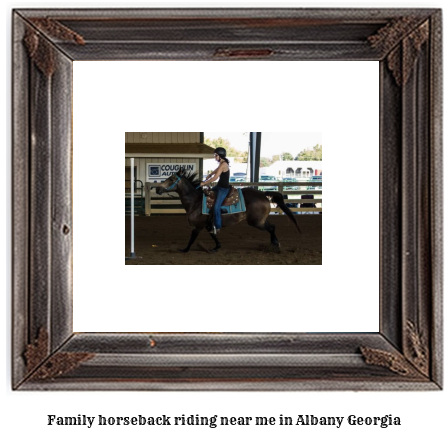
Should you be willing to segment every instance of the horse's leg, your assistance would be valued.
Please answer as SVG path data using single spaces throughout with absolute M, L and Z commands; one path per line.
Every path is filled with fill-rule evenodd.
M 192 231 L 189 242 L 186 248 L 184 249 L 179 250 L 180 252 L 187 253 L 190 249 L 192 245 L 196 239 L 200 232 L 200 229 L 194 228 Z
M 264 229 L 268 231 L 270 233 L 271 239 L 271 244 L 272 244 L 278 247 L 280 246 L 280 244 L 275 234 L 275 226 L 271 224 L 266 220 L 264 225 Z
M 217 238 L 218 237 L 214 234 L 210 234 L 210 235 L 214 241 L 216 245 L 214 249 L 211 251 L 216 252 L 221 248 L 221 245 Z
M 206 230 L 209 232 L 211 232 L 213 228 L 213 209 L 211 209 L 206 224 Z
M 257 220 L 252 220 L 249 216 L 248 220 L 248 224 L 260 230 L 269 232 L 271 237 L 271 243 L 279 248 L 280 244 L 275 234 L 275 226 L 271 224 L 266 220 L 265 219 L 263 223 L 263 219 Z
M 271 244 L 279 248 L 280 244 L 275 234 L 275 226 L 269 223 L 267 219 L 270 211 L 270 206 L 268 200 L 262 199 L 264 200 L 258 200 L 258 202 L 254 202 L 248 207 L 247 212 L 247 223 L 251 226 L 263 231 L 269 231 L 271 239 Z

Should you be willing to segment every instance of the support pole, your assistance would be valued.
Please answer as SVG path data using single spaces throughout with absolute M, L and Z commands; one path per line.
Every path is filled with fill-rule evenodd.
M 261 145 L 261 132 L 250 132 L 250 161 L 251 179 L 254 183 L 259 181 L 260 153 Z
M 131 249 L 130 256 L 125 258 L 127 259 L 126 260 L 130 259 L 134 259 L 137 258 L 134 251 L 134 186 L 135 182 L 134 175 L 134 158 L 130 158 L 131 174 Z
M 131 166 L 131 252 L 130 256 L 135 258 L 134 247 L 134 183 L 135 185 L 134 178 L 134 158 L 130 158 Z

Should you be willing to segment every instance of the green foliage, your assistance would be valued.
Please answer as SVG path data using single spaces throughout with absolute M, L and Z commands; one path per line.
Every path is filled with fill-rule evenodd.
M 288 152 L 282 152 L 282 161 L 290 161 L 294 160 L 294 158 L 292 154 Z
M 268 167 L 272 164 L 272 160 L 266 157 L 261 157 L 260 160 L 260 167 Z
M 317 144 L 311 149 L 306 149 L 300 152 L 295 159 L 295 160 L 300 161 L 322 161 L 322 145 Z
M 225 148 L 227 153 L 227 157 L 235 157 L 235 163 L 247 163 L 248 157 L 248 151 L 241 151 L 231 146 L 229 140 L 220 137 L 216 139 L 212 139 L 206 138 L 204 143 L 208 145 L 216 149 L 216 148 L 221 147 Z

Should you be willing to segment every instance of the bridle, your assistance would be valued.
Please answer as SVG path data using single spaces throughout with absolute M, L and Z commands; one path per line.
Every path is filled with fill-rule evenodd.
M 165 191 L 169 191 L 173 189 L 178 185 L 182 178 L 182 176 L 179 176 L 176 174 L 173 175 L 177 178 L 176 179 L 170 187 L 166 188 L 165 187 Z M 173 197 L 173 196 L 168 193 L 167 194 L 168 196 Z
M 175 175 L 176 179 L 173 184 L 169 187 L 164 190 L 168 191 L 171 190 L 177 186 L 180 181 L 182 177 L 179 177 L 176 173 Z M 171 196 L 169 193 L 168 196 Z

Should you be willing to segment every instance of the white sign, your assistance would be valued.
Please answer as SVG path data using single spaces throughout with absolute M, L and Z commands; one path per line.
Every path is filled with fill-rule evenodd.
M 162 182 L 175 173 L 181 168 L 185 168 L 186 171 L 191 172 L 196 172 L 196 163 L 147 163 L 147 182 Z

